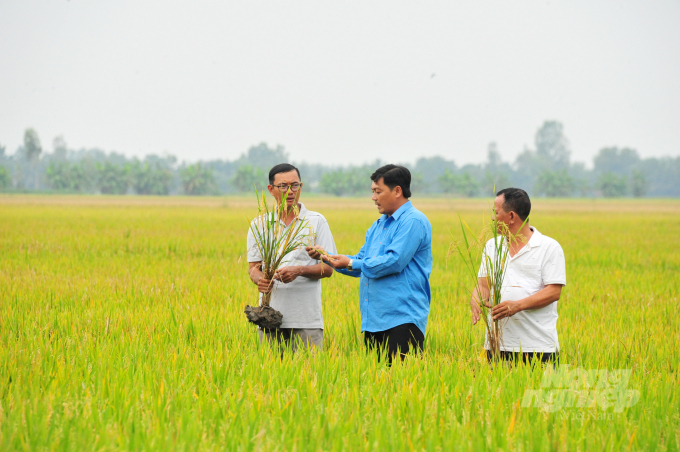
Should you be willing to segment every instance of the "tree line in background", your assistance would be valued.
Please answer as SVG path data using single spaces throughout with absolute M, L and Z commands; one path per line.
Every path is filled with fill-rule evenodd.
M 180 194 L 189 195 L 213 195 L 251 192 L 256 185 L 260 190 L 266 186 L 268 170 L 277 163 L 291 162 L 299 168 L 307 191 L 343 196 L 363 195 L 370 191 L 370 174 L 384 162 L 345 167 L 289 161 L 289 157 L 282 146 L 270 147 L 265 143 L 254 146 L 236 160 L 211 160 L 193 164 L 179 163 L 174 156 L 147 155 L 144 159 L 130 158 L 115 152 L 107 153 L 98 149 L 70 150 L 62 137 L 53 139 L 51 154 L 45 151 L 35 130 L 26 129 L 22 145 L 10 156 L 0 144 L 0 191 L 19 192 L 37 191 L 42 192 L 158 195 Z M 603 147 L 595 157 L 592 169 L 587 169 L 584 163 L 571 161 L 569 144 L 564 134 L 562 124 L 556 121 L 547 121 L 536 131 L 534 149 L 524 149 L 512 163 L 503 161 L 494 142 L 488 145 L 485 163 L 459 166 L 453 161 L 441 156 L 419 158 L 414 164 L 404 163 L 412 172 L 412 191 L 417 194 L 443 194 L 466 197 L 489 196 L 493 191 L 511 186 L 524 188 L 534 196 L 557 197 L 680 197 L 680 157 L 641 158 L 633 148 Z

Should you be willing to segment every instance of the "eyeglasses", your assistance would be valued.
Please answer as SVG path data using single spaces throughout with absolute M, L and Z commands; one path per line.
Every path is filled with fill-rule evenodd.
M 286 191 L 290 188 L 291 191 L 296 192 L 302 185 L 303 184 L 299 183 L 296 182 L 289 185 L 290 184 L 285 184 L 273 185 L 273 187 L 275 187 L 282 191 Z

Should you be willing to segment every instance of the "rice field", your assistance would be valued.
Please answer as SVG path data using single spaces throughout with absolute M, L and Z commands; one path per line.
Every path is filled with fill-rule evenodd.
M 255 198 L 178 198 L 79 196 L 5 196 L 0 196 L 0 450 L 110 451 L 119 450 L 240 450 L 244 451 L 365 450 L 469 450 L 564 451 L 680 450 L 680 322 L 677 315 L 680 284 L 680 202 L 676 200 L 535 200 L 530 224 L 561 243 L 566 253 L 568 282 L 558 306 L 563 381 L 546 379 L 542 368 L 490 366 L 482 359 L 483 325 L 472 328 L 462 266 L 455 258 L 445 259 L 451 241 L 460 238 L 457 212 L 474 228 L 488 207 L 487 200 L 412 199 L 433 224 L 432 304 L 423 359 L 410 358 L 389 368 L 364 352 L 359 326 L 358 280 L 336 275 L 324 282 L 325 349 L 320 353 L 279 354 L 259 344 L 255 328 L 247 323 L 242 308 L 257 301 L 257 290 L 246 275 L 245 242 L 248 223 L 256 211 Z M 356 253 L 377 213 L 370 200 L 303 197 L 306 206 L 327 216 L 340 252 Z M 632 398 L 616 401 L 616 385 Z

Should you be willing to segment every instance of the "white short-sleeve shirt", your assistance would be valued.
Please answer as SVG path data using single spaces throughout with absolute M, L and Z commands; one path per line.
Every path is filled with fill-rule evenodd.
M 513 257 L 509 257 L 502 287 L 501 301 L 518 300 L 531 296 L 550 284 L 566 285 L 566 269 L 564 252 L 557 241 L 540 233 L 537 229 L 531 227 L 533 234 L 525 246 Z M 525 310 L 498 322 L 502 331 L 502 351 L 552 353 L 560 351 L 556 326 L 558 317 L 557 301 L 541 308 Z M 485 256 L 493 256 L 495 251 L 493 239 L 487 242 L 485 249 Z M 486 267 L 482 264 L 478 276 L 486 277 Z M 490 348 L 486 342 L 485 348 Z
M 299 276 L 295 280 L 287 284 L 275 280 L 271 302 L 272 307 L 283 314 L 283 322 L 280 328 L 324 329 L 322 310 L 321 296 L 322 290 L 321 281 Z M 321 261 L 312 259 L 305 250 L 305 246 L 320 245 L 330 254 L 337 254 L 336 246 L 327 221 L 322 214 L 307 210 L 303 204 L 299 202 L 300 210 L 299 219 L 307 222 L 309 227 L 300 232 L 306 236 L 303 240 L 305 245 L 287 255 L 281 266 L 311 266 L 319 263 Z M 258 249 L 251 229 L 249 229 L 247 239 L 247 256 L 248 262 L 261 262 L 262 258 Z M 331 271 L 330 267 L 324 266 L 324 271 Z

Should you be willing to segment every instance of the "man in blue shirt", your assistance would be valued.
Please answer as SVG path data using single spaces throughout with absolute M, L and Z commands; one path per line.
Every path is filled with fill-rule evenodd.
M 412 349 L 422 352 L 431 298 L 429 279 L 432 268 L 432 230 L 428 218 L 413 206 L 409 200 L 411 193 L 410 189 L 411 175 L 406 167 L 394 165 L 385 165 L 371 174 L 373 199 L 381 216 L 367 232 L 364 244 L 357 255 L 323 255 L 318 252 L 318 247 L 306 248 L 310 256 L 316 259 L 320 257 L 340 273 L 361 278 L 360 293 L 360 307 L 365 345 L 369 348 L 386 348 L 389 362 L 398 352 L 402 358 Z

